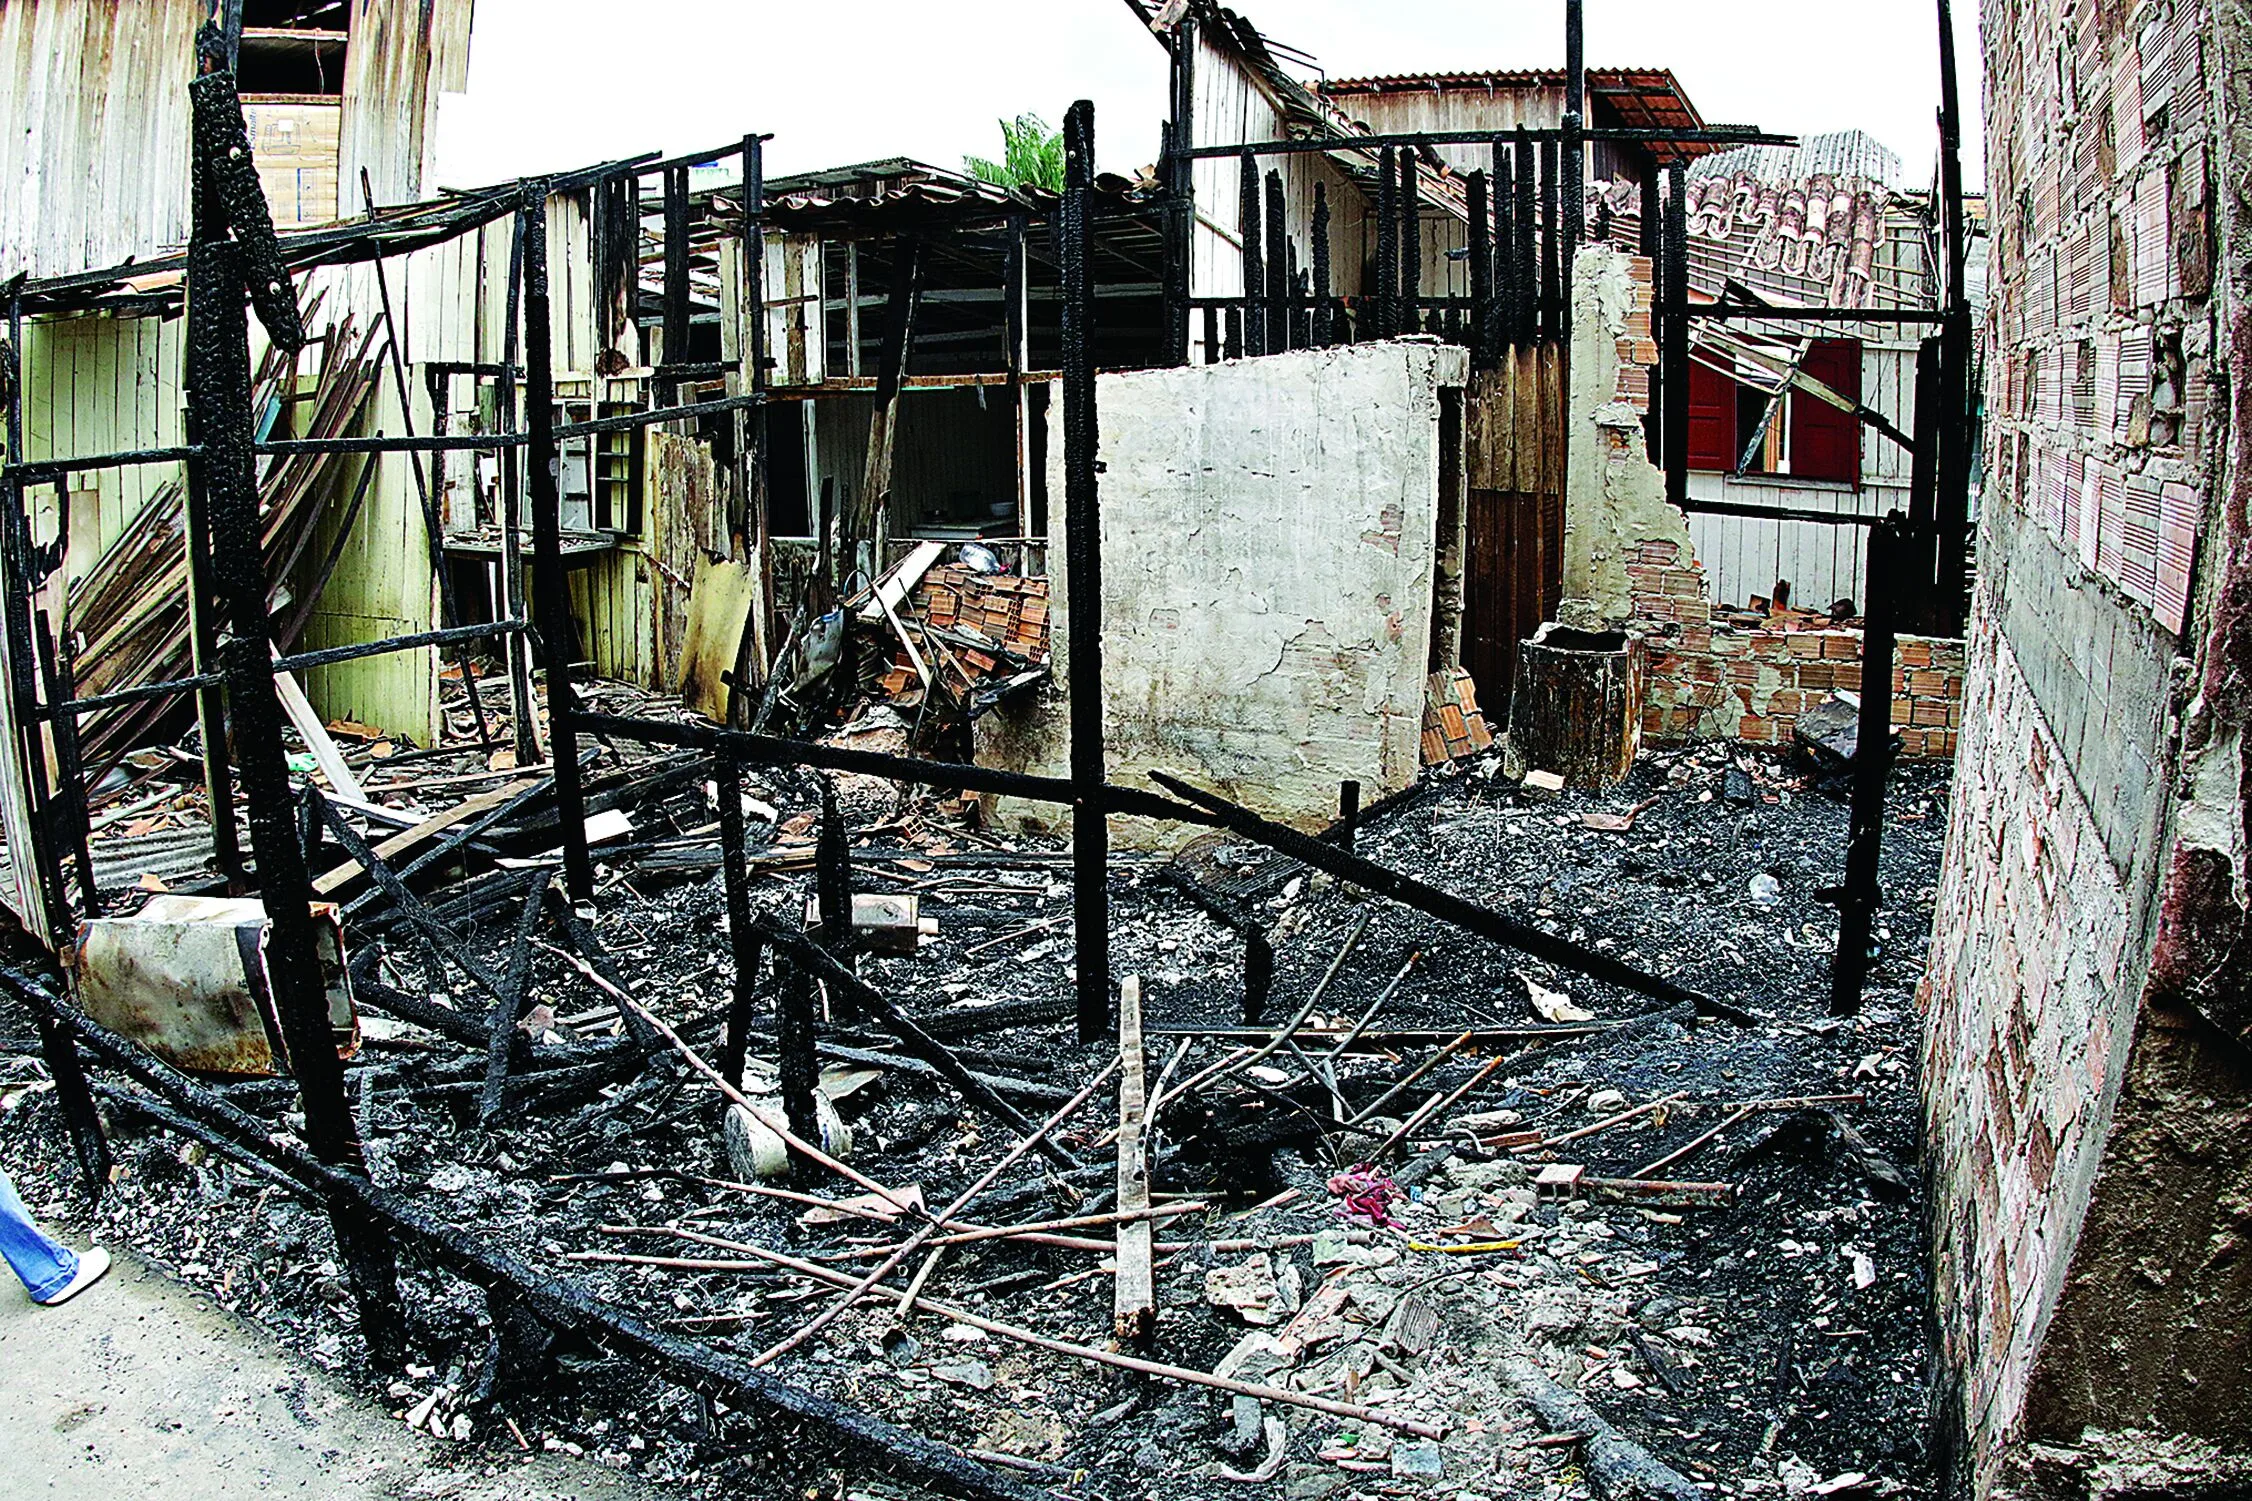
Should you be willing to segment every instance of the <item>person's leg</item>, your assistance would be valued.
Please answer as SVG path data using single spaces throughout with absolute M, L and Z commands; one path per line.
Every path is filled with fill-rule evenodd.
M 32 1219 L 18 1197 L 5 1171 L 0 1169 L 0 1251 L 34 1301 L 45 1302 L 70 1285 L 78 1270 L 79 1260 L 75 1253 L 46 1235 Z

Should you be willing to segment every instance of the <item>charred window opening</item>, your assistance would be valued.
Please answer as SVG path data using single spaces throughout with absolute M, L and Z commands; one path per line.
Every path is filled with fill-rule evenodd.
M 348 0 L 244 0 L 237 84 L 245 97 L 303 100 L 340 99 L 343 93 L 350 18 Z

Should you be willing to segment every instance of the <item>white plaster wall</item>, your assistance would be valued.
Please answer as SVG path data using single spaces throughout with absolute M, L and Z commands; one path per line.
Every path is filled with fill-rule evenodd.
M 1170 769 L 1280 819 L 1313 828 L 1334 819 L 1340 781 L 1359 780 L 1368 799 L 1414 781 L 1431 634 L 1439 507 L 1441 388 L 1467 379 L 1465 353 L 1430 341 L 1401 341 L 1100 377 L 1098 389 L 1104 570 L 1105 736 L 1113 780 L 1144 786 L 1147 769 Z M 1066 762 L 1068 718 L 1060 686 L 1029 714 L 988 720 L 979 757 L 1053 772 Z M 1054 635 L 1058 683 L 1069 679 L 1068 596 L 1060 552 L 1054 554 Z M 1052 402 L 1050 495 L 1060 534 L 1063 486 L 1060 396 Z M 1120 839 L 1148 842 L 1161 836 L 1120 824 Z

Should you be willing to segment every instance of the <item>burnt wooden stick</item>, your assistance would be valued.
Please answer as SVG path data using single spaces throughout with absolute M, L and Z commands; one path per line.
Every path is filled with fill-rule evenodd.
M 1419 306 L 1421 286 L 1422 252 L 1420 217 L 1419 161 L 1415 147 L 1402 147 L 1399 156 L 1398 212 L 1400 217 L 1399 258 L 1399 317 L 1394 333 L 1411 334 L 1423 331 Z
M 1540 276 L 1538 260 L 1539 228 L 1537 213 L 1538 172 L 1536 147 L 1525 126 L 1520 125 L 1514 144 L 1514 179 L 1515 195 L 1514 230 L 1516 265 L 1514 280 L 1516 307 L 1513 344 L 1522 345 L 1535 342 L 1538 336 L 1538 307 L 1540 296 Z
M 1246 1024 L 1256 1024 L 1262 1020 L 1272 991 L 1275 961 L 1271 940 L 1263 929 L 1254 925 L 1245 929 L 1245 993 L 1241 1017 Z
M 1493 359 L 1490 340 L 1491 314 L 1494 289 L 1487 174 L 1478 168 L 1467 175 L 1466 186 L 1469 221 L 1469 278 L 1472 302 L 1469 339 L 1474 369 L 1489 368 Z
M 1120 986 L 1119 1059 L 1121 1072 L 1117 1153 L 1116 1200 L 1120 1215 L 1141 1215 L 1149 1209 L 1151 1188 L 1147 1146 L 1149 1104 L 1141 1018 L 1141 979 L 1130 975 Z M 1145 1348 L 1154 1342 L 1157 1321 L 1152 1227 L 1146 1218 L 1121 1219 L 1116 1236 L 1113 1332 L 1118 1338 Z
M 1567 271 L 1561 260 L 1561 229 L 1559 203 L 1559 172 L 1557 143 L 1553 138 L 1541 141 L 1541 268 L 1542 338 L 1551 340 L 1560 336 L 1562 329 L 1561 309 L 1566 292 L 1564 281 Z
M 1270 354 L 1284 352 L 1290 348 L 1289 265 L 1289 243 L 1282 181 L 1278 171 L 1268 171 L 1265 180 L 1265 276 L 1264 280 L 1266 340 L 1265 352 Z
M 1239 159 L 1239 230 L 1241 242 L 1242 314 L 1243 353 L 1254 356 L 1266 353 L 1263 302 L 1264 283 L 1263 224 L 1259 171 L 1255 154 L 1246 148 Z
M 1394 308 L 1398 284 L 1399 251 L 1396 200 L 1396 150 L 1387 144 L 1380 150 L 1377 190 L 1375 266 L 1377 283 L 1374 300 L 1374 338 L 1389 338 L 1396 333 Z
M 820 777 L 821 814 L 816 857 L 816 893 L 822 945 L 832 953 L 848 957 L 857 947 L 852 920 L 852 885 L 849 837 L 838 805 L 833 778 Z
M 1053 1132 L 1074 1114 L 1110 1076 L 1116 1066 L 1106 1068 L 957 1196 L 946 1209 L 927 1219 L 926 1223 L 877 1267 L 817 1317 L 750 1361 L 754 1369 L 764 1366 L 805 1342 L 852 1306 L 867 1291 L 882 1281 L 893 1269 L 962 1213 L 975 1198 L 1034 1146 L 1047 1142 Z
M 897 1038 L 910 1054 L 933 1066 L 963 1098 L 995 1117 L 1021 1135 L 1031 1135 L 1035 1127 L 972 1072 L 946 1047 L 928 1034 L 913 1018 L 815 944 L 762 918 L 754 920 L 763 939 L 836 993 L 840 993 L 859 1005 Z M 1041 1141 L 1040 1150 L 1060 1167 L 1076 1169 L 1082 1164 L 1053 1142 Z
M 542 869 L 527 886 L 512 938 L 511 958 L 503 977 L 504 996 L 491 1013 L 486 1075 L 480 1102 L 480 1121 L 489 1129 L 502 1115 L 519 1025 L 526 1009 L 532 940 L 553 874 Z
M 1223 356 L 1217 307 L 1207 303 L 1203 309 L 1202 323 L 1204 350 L 1203 363 L 1207 365 L 1218 363 Z
M 720 1072 L 738 1089 L 743 1082 L 753 1011 L 753 992 L 763 950 L 751 923 L 752 911 L 746 855 L 746 832 L 742 805 L 743 787 L 741 762 L 724 754 L 714 759 L 713 768 L 720 827 L 723 879 L 734 973 Z
M 109 1183 L 112 1160 L 74 1038 L 43 1009 L 33 1007 L 33 1016 L 41 1047 L 89 1198 L 97 1203 Z
M 818 1087 L 819 1068 L 815 1037 L 818 1022 L 815 984 L 799 964 L 783 960 L 779 961 L 780 983 L 778 988 L 777 1057 L 784 1113 L 794 1131 L 810 1140 L 819 1138 L 819 1117 L 815 1098 Z
M 1311 232 L 1311 275 L 1312 281 L 1311 342 L 1314 347 L 1327 347 L 1333 340 L 1333 328 L 1330 305 L 1332 293 L 1330 234 L 1331 219 L 1325 183 L 1315 182 Z
M 1750 1014 L 1681 985 L 1408 877 L 1256 815 L 1239 805 L 1153 769 L 1151 779 L 1176 796 L 1216 814 L 1224 827 L 1278 852 L 1493 941 L 1607 983 L 1672 1004 L 1688 1002 L 1703 1012 L 1749 1023 Z
M 1336 831 L 1340 847 L 1350 853 L 1354 851 L 1361 804 L 1361 784 L 1356 780 L 1345 780 L 1340 785 L 1339 817 Z

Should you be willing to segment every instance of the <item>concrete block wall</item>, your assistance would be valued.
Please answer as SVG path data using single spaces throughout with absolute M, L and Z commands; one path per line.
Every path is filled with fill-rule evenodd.
M 1644 735 L 1657 742 L 1727 739 L 1758 745 L 1789 745 L 1797 716 L 1840 691 L 1862 691 L 1861 632 L 1850 628 L 1795 628 L 1776 622 L 1755 626 L 1739 625 L 1713 609 L 1704 572 L 1685 545 L 1666 539 L 1639 542 L 1627 567 L 1635 606 L 1634 627 L 1650 653 L 1643 714 Z M 1893 722 L 1908 757 L 1943 759 L 1954 756 L 1963 712 L 1964 643 L 1958 639 L 1904 636 L 1899 639 L 1891 688 Z
M 1923 1082 L 1943 1414 L 1954 1440 L 1955 1488 L 1976 1496 L 2061 1498 L 2233 1494 L 2252 1469 L 2252 1018 L 2252 558 L 2252 423 L 2229 406 L 2252 363 L 2252 208 L 2241 189 L 2252 161 L 2252 52 L 2242 11 L 2205 0 L 1983 0 L 1992 304 L 1985 365 L 1987 471 L 1958 772 L 1924 1004 Z

